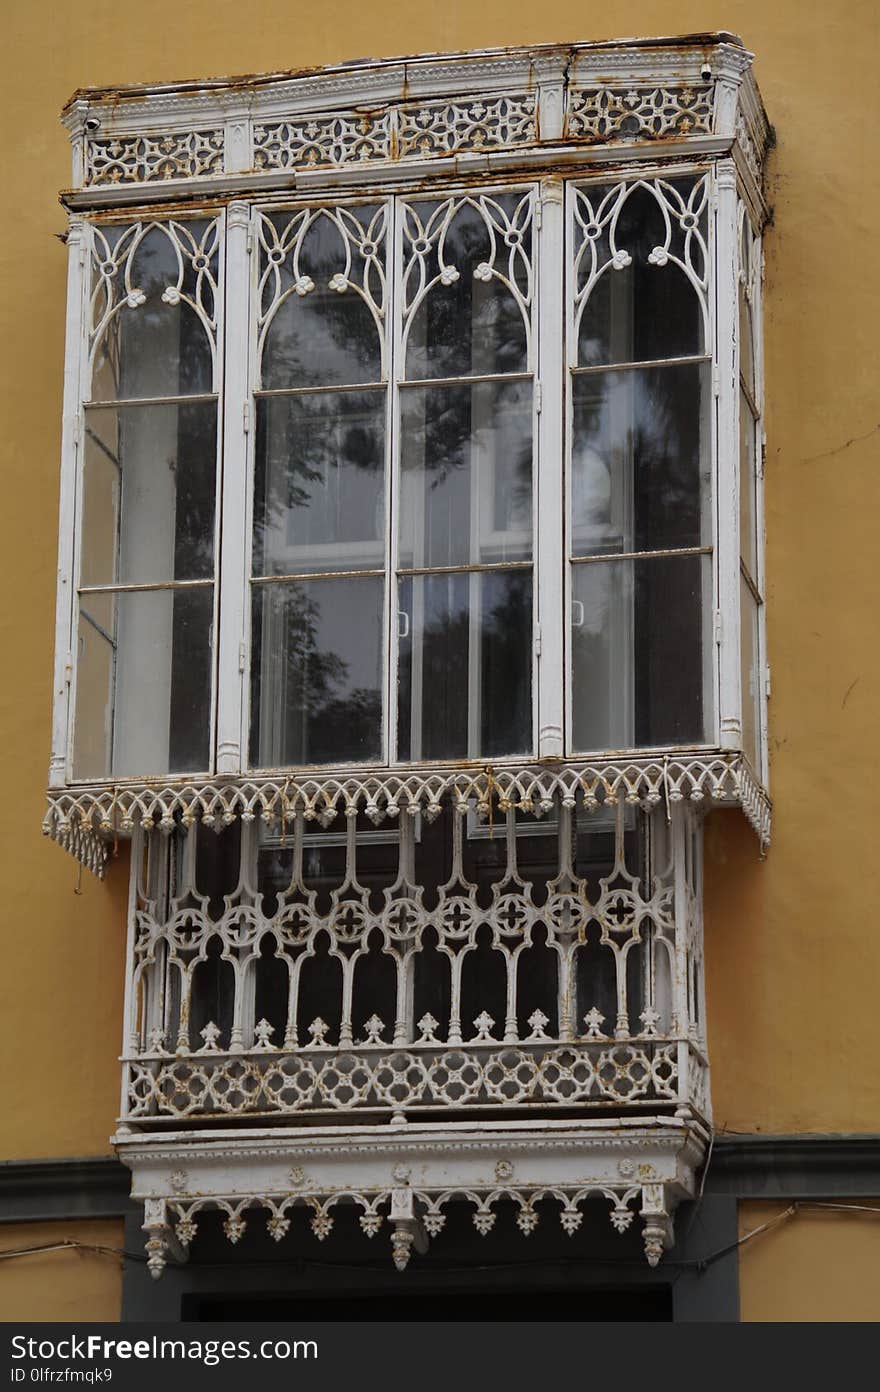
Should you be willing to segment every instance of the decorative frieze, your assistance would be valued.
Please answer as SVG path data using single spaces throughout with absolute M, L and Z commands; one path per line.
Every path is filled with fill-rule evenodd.
M 535 158 L 543 145 L 618 146 L 669 141 L 704 142 L 714 137 L 739 144 L 758 186 L 769 129 L 750 70 L 751 56 L 725 34 L 713 42 L 659 41 L 655 44 L 570 45 L 479 52 L 446 57 L 371 62 L 246 83 L 187 84 L 181 88 L 133 89 L 122 102 L 117 91 L 78 93 L 63 116 L 74 141 L 74 185 L 102 193 L 102 204 L 132 185 L 235 178 L 245 173 L 278 174 L 413 163 L 426 159 L 532 149 Z
M 256 1046 L 246 1057 L 209 1055 L 134 1061 L 129 1064 L 126 1119 L 131 1122 L 159 1117 L 169 1118 L 340 1113 L 390 1113 L 406 1108 L 419 1112 L 524 1107 L 562 1108 L 591 1105 L 675 1105 L 679 1095 L 678 1042 L 648 1036 L 642 1041 L 597 1045 L 586 1042 L 552 1048 L 502 1046 L 453 1049 L 403 1049 L 387 1052 L 362 1047 L 342 1054 L 334 1051 L 259 1054 Z M 692 1060 L 695 1075 L 704 1066 L 697 1051 Z

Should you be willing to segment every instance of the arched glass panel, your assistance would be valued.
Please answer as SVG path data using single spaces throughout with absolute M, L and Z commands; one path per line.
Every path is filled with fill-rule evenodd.
M 258 347 L 261 385 L 257 391 L 252 553 L 251 763 L 262 766 L 377 760 L 382 752 L 386 530 L 386 289 L 387 205 L 371 204 L 285 210 L 259 217 Z
M 531 195 L 521 192 L 458 200 L 414 203 L 403 208 L 405 246 L 409 254 L 404 279 L 405 309 L 406 377 L 410 380 L 528 371 L 529 305 L 531 286 Z
M 74 776 L 79 779 L 207 769 L 210 762 L 212 636 L 217 459 L 219 221 L 204 219 L 93 226 L 90 306 L 91 398 L 84 408 L 80 485 L 79 621 Z
M 400 388 L 400 484 L 398 518 L 398 751 L 400 758 L 423 759 L 526 753 L 532 746 L 533 379 L 532 191 L 524 189 L 441 200 L 415 200 L 402 206 L 403 264 L 400 311 L 404 366 Z
M 362 207 L 300 210 L 292 216 L 288 211 L 263 217 L 260 223 L 261 275 L 260 281 L 261 337 L 261 386 L 265 389 L 290 389 L 311 386 L 340 386 L 381 380 L 383 372 L 385 205 Z
M 709 737 L 712 705 L 708 615 L 712 608 L 711 371 L 708 347 L 708 247 L 707 176 L 577 186 L 570 199 L 571 275 L 571 436 L 569 509 L 571 700 L 571 748 L 576 752 L 701 742 Z
M 96 401 L 204 394 L 215 390 L 215 331 L 218 284 L 218 226 L 215 220 L 95 227 L 92 296 L 94 335 L 91 400 Z

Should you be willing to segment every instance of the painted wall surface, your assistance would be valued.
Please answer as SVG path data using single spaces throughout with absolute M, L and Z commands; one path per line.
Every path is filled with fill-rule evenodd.
M 0 1260 L 0 1321 L 16 1322 L 35 1321 L 82 1322 L 118 1321 L 121 1306 L 122 1260 L 112 1252 L 67 1249 L 42 1252 Z M 123 1244 L 123 1223 L 116 1220 L 98 1220 L 89 1222 L 37 1223 L 4 1225 L 0 1232 L 0 1252 L 43 1246 L 73 1240 L 88 1247 L 121 1248 Z
M 880 1322 L 880 1284 L 877 1279 L 880 1250 L 880 1204 L 875 1200 L 844 1200 L 843 1204 L 871 1206 L 871 1213 L 806 1205 L 740 1248 L 740 1300 L 742 1321 L 813 1322 Z M 751 1202 L 739 1206 L 739 1231 L 742 1236 L 784 1214 L 788 1205 Z
M 0 453 L 5 486 L 0 535 L 5 574 L 0 634 L 7 676 L 0 690 L 0 719 L 7 769 L 3 807 L 4 1056 L 19 1059 L 7 1073 L 1 1153 L 14 1157 L 105 1151 L 117 1108 L 124 913 L 124 852 L 103 887 L 85 877 L 78 896 L 74 863 L 39 837 L 50 730 L 52 640 L 66 255 L 56 238 L 66 226 L 55 192 L 69 181 L 69 149 L 57 112 L 75 87 L 258 71 L 409 52 L 617 37 L 613 30 L 634 25 L 643 36 L 731 28 L 757 53 L 757 78 L 779 137 L 769 176 L 776 221 L 767 238 L 767 492 L 774 846 L 763 864 L 744 821 L 734 813 L 713 816 L 707 842 L 707 927 L 709 1022 L 716 1120 L 733 1130 L 876 1130 L 880 1113 L 880 1073 L 865 1064 L 875 1016 L 880 940 L 864 912 L 879 890 L 873 780 L 865 776 L 875 734 L 880 648 L 871 635 L 880 603 L 876 549 L 878 423 L 873 382 L 880 289 L 870 252 L 880 212 L 874 164 L 880 17 L 875 0 L 806 7 L 794 0 L 648 0 L 622 18 L 566 0 L 548 0 L 537 9 L 518 0 L 485 0 L 477 9 L 461 0 L 417 10 L 393 0 L 326 0 L 307 14 L 283 1 L 153 0 L 142 6 L 87 0 L 76 6 L 8 0 L 5 11 L 8 159 L 4 171 L 7 214 L 0 225 L 0 374 L 5 396 Z

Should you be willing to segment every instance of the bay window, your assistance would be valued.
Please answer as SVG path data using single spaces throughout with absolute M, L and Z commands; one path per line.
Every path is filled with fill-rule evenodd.
M 67 110 L 77 187 L 64 196 L 71 210 L 53 741 L 46 831 L 99 875 L 119 838 L 132 837 L 119 1150 L 144 1201 L 150 1269 L 158 1276 L 168 1244 L 193 1242 L 202 1208 L 219 1208 L 233 1243 L 256 1208 L 279 1241 L 299 1204 L 323 1240 L 336 1202 L 355 1203 L 367 1237 L 388 1217 L 395 1264 L 443 1228 L 445 1203 L 464 1194 L 482 1236 L 509 1201 L 526 1235 L 549 1197 L 571 1236 L 591 1195 L 603 1195 L 622 1234 L 639 1203 L 647 1258 L 656 1264 L 711 1135 L 701 928 L 701 813 L 735 803 L 768 841 L 762 481 L 761 166 L 769 132 L 744 49 L 724 36 L 364 63 L 253 84 L 78 95 Z

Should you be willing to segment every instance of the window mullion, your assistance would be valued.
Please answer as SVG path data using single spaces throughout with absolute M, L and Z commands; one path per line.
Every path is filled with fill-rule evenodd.
M 242 767 L 244 677 L 241 656 L 247 635 L 246 572 L 248 500 L 247 491 L 250 408 L 249 402 L 250 206 L 243 202 L 234 202 L 228 207 L 226 223 L 221 472 L 222 477 L 218 577 L 216 770 L 221 774 L 237 774 Z
M 740 654 L 740 557 L 738 480 L 739 466 L 739 379 L 738 344 L 737 211 L 735 165 L 725 160 L 716 168 L 715 263 L 716 440 L 717 606 L 720 623 L 716 628 L 719 691 L 718 712 L 718 732 L 720 747 L 738 749 L 742 743 L 742 704 Z
M 550 178 L 541 182 L 539 193 L 541 214 L 537 257 L 538 342 L 536 408 L 541 407 L 536 418 L 537 457 L 536 461 L 535 554 L 537 609 L 536 642 L 536 679 L 537 751 L 540 758 L 562 757 L 564 750 L 564 562 L 564 415 L 567 390 L 564 339 L 564 205 L 562 180 Z
M 386 466 L 386 641 L 385 645 L 384 754 L 385 762 L 394 762 L 397 758 L 399 632 L 397 571 L 399 554 L 398 517 L 401 483 L 400 379 L 405 372 L 402 348 L 404 298 L 402 288 L 403 264 L 402 200 L 389 196 L 387 208 L 388 230 L 386 236 L 387 254 L 385 342 L 387 391 Z
M 50 787 L 63 786 L 67 778 L 72 742 L 71 738 L 72 686 L 76 632 L 74 601 L 75 538 L 80 534 L 77 519 L 77 476 L 82 455 L 82 387 L 88 355 L 88 327 L 85 313 L 89 240 L 89 226 L 79 219 L 71 218 L 67 241 L 68 272 L 59 519 L 59 533 L 52 743 L 49 781 Z

